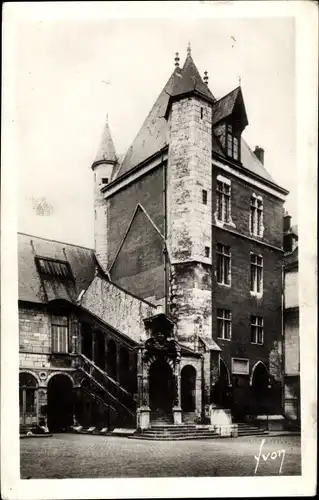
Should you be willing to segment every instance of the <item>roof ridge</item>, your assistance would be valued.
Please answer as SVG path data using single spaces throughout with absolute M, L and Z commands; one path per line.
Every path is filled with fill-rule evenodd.
M 223 99 L 225 98 L 232 93 L 236 91 L 234 90 L 240 89 L 241 91 L 241 87 L 240 85 L 231 90 L 229 92 L 218 99 L 215 100 L 214 105 L 218 103 Z
M 35 238 L 53 242 L 58 243 L 64 244 L 69 246 L 73 246 L 85 249 L 90 250 L 94 252 L 94 249 L 89 247 L 72 243 L 68 243 L 64 241 L 57 240 L 34 235 L 31 234 L 18 231 L 17 234 L 23 235 Z

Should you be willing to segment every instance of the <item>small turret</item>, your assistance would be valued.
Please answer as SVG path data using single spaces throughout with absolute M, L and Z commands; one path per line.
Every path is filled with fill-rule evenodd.
M 107 238 L 107 203 L 101 192 L 102 188 L 111 181 L 117 164 L 117 159 L 113 142 L 107 118 L 98 152 L 92 165 L 92 169 L 94 173 L 94 224 L 95 250 L 98 260 L 104 271 L 107 271 L 107 258 L 108 260 L 107 249 L 108 245 Z

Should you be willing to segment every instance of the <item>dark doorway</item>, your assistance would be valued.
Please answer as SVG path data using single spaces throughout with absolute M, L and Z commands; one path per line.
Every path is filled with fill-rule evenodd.
M 251 392 L 251 414 L 261 414 L 268 413 L 268 391 L 269 377 L 267 369 L 263 363 L 258 363 L 254 370 L 252 381 Z
M 181 406 L 183 411 L 187 412 L 191 412 L 195 411 L 196 403 L 196 371 L 194 367 L 187 365 L 182 369 L 181 374 Z
M 66 431 L 69 426 L 73 425 L 73 387 L 70 378 L 65 375 L 59 374 L 53 376 L 48 383 L 48 427 L 51 432 L 61 432 Z
M 91 360 L 92 360 L 93 355 L 92 348 L 92 332 L 90 326 L 84 323 L 83 322 L 81 332 L 82 330 L 82 352 L 85 356 Z
M 115 379 L 117 378 L 117 347 L 115 341 L 111 339 L 108 343 L 107 346 L 107 353 L 106 357 L 107 361 L 107 371 L 110 376 Z
M 129 390 L 131 389 L 130 378 L 130 356 L 129 351 L 125 348 L 121 347 L 119 353 L 119 379 L 120 383 L 124 388 Z
M 231 408 L 231 389 L 229 386 L 229 376 L 227 367 L 224 361 L 220 358 L 219 369 L 219 377 L 213 389 L 213 401 L 217 404 L 223 408 Z
M 160 410 L 166 413 L 172 412 L 175 396 L 175 387 L 173 373 L 169 364 L 164 359 L 159 359 L 152 363 L 149 374 L 149 383 L 150 405 L 151 411 L 155 411 Z
M 100 331 L 96 331 L 95 336 L 95 360 L 94 360 L 97 366 L 98 366 L 103 370 L 105 370 L 105 338 L 104 334 Z

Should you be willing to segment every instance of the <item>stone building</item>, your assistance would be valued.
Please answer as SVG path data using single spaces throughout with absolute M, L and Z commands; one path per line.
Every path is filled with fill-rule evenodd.
M 175 58 L 175 68 L 122 161 L 117 158 L 108 122 L 105 127 L 100 148 L 93 164 L 94 187 L 95 249 L 91 250 L 21 235 L 20 272 L 23 293 L 20 297 L 21 351 L 20 383 L 22 423 L 25 425 L 45 414 L 52 429 L 65 427 L 75 420 L 86 425 L 130 424 L 145 429 L 158 417 L 179 425 L 182 421 L 205 422 L 220 409 L 239 421 L 250 415 L 283 414 L 282 270 L 283 256 L 283 205 L 287 191 L 276 184 L 264 166 L 264 150 L 260 147 L 251 150 L 241 135 L 249 122 L 240 86 L 218 100 L 209 89 L 207 71 L 202 80 L 188 47 L 185 64 L 180 68 L 178 53 Z
M 293 423 L 300 425 L 300 357 L 299 316 L 298 261 L 298 231 L 297 226 L 291 225 L 291 216 L 287 213 L 284 218 L 284 248 L 285 252 L 284 259 L 284 288 L 285 292 L 284 309 L 284 336 L 285 378 L 284 401 L 284 409 L 286 417 Z

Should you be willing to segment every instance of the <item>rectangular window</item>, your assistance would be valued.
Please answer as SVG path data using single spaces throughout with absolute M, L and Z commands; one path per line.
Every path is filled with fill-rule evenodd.
M 256 197 L 258 196 L 254 195 L 251 197 L 250 210 L 250 233 L 253 235 L 258 236 L 262 236 L 263 226 L 263 202 L 261 197 Z
M 102 178 L 102 184 L 108 184 L 108 178 Z
M 236 160 L 240 160 L 240 146 L 238 134 L 236 135 L 231 125 L 227 125 L 227 155 L 232 158 Z
M 231 273 L 231 260 L 230 247 L 226 245 L 217 244 L 216 249 L 217 273 L 217 281 L 219 284 L 230 285 Z
M 251 254 L 251 284 L 250 291 L 258 293 L 262 293 L 263 275 L 263 259 L 260 255 Z
M 209 258 L 210 254 L 210 248 L 206 246 L 205 249 L 205 257 L 208 258 Z
M 207 205 L 207 192 L 206 190 L 202 190 L 202 203 L 206 205 Z
M 263 325 L 263 318 L 258 316 L 251 316 L 251 343 L 258 344 L 262 345 L 264 340 Z
M 217 220 L 225 222 L 229 222 L 230 218 L 230 213 L 231 191 L 230 184 L 221 181 L 217 181 Z
M 229 340 L 231 339 L 232 323 L 231 324 L 232 319 L 230 310 L 221 309 L 217 309 L 217 336 L 222 339 Z
M 52 352 L 57 353 L 66 353 L 69 351 L 68 346 L 69 342 L 68 335 L 68 316 L 52 316 L 51 324 L 52 340 Z
M 69 263 L 65 261 L 56 260 L 42 257 L 35 257 L 36 262 L 38 269 L 41 274 L 45 274 L 58 277 L 64 279 L 72 279 L 73 277 L 71 268 Z

